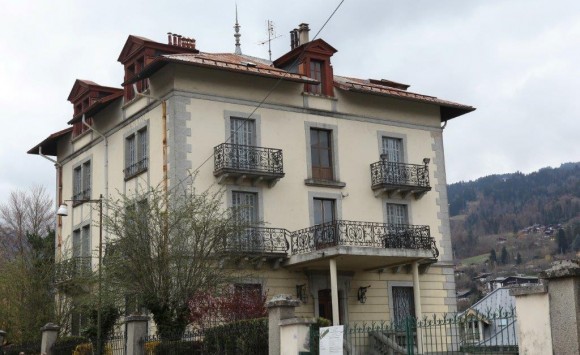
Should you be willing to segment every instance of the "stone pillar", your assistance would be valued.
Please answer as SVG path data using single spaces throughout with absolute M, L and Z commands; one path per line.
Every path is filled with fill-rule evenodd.
M 515 309 L 517 317 L 516 329 L 520 354 L 552 354 L 552 338 L 550 326 L 550 317 L 548 293 L 547 292 L 548 287 L 544 284 L 531 284 L 510 288 L 509 294 L 515 297 Z
M 311 352 L 310 335 L 310 326 L 316 322 L 314 318 L 291 318 L 289 319 L 281 320 L 280 325 L 281 355 L 296 355 L 305 352 Z
M 282 320 L 294 318 L 295 314 L 295 308 L 300 304 L 299 300 L 295 299 L 290 295 L 281 294 L 273 297 L 266 305 L 268 309 L 269 343 L 269 355 L 281 355 L 281 338 L 280 325 Z
M 147 324 L 149 319 L 147 316 L 137 315 L 131 315 L 125 318 L 127 335 L 126 344 L 126 354 L 140 355 L 144 355 L 144 343 L 140 343 L 147 334 Z
M 549 309 L 553 352 L 555 354 L 580 354 L 580 260 L 564 260 L 553 263 L 551 268 L 541 273 L 540 277 L 548 280 Z
M 40 354 L 52 355 L 52 347 L 56 342 L 60 328 L 58 325 L 52 323 L 48 323 L 41 328 L 42 336 Z

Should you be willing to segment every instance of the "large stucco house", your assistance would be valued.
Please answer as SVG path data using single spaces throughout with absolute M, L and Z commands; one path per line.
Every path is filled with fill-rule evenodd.
M 323 316 L 338 324 L 364 320 L 400 320 L 407 316 L 456 311 L 456 306 L 442 133 L 449 120 L 473 111 L 472 107 L 409 91 L 407 85 L 383 79 L 363 79 L 339 76 L 341 69 L 331 66 L 337 50 L 322 39 L 310 40 L 308 25 L 302 24 L 291 34 L 291 50 L 272 62 L 238 53 L 207 53 L 197 48 L 195 40 L 172 34 L 163 43 L 132 35 L 128 37 L 118 58 L 125 71 L 122 87 L 107 87 L 88 80 L 76 80 L 68 97 L 74 108 L 68 128 L 52 134 L 28 152 L 56 160 L 56 201 L 94 199 L 165 182 L 172 187 L 199 167 L 195 186 L 201 190 L 215 185 L 225 189 L 224 206 L 250 205 L 249 221 L 264 221 L 252 235 L 259 240 L 245 251 L 255 257 L 240 261 L 242 266 L 254 270 L 255 277 L 245 281 L 268 291 L 268 295 L 291 294 L 303 300 L 296 313 L 302 316 Z M 58 218 L 56 244 L 60 263 L 77 258 L 97 268 L 98 207 L 90 203 L 72 203 L 68 218 Z

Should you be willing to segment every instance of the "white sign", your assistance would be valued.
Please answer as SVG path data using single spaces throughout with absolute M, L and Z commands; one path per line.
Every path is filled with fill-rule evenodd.
M 343 325 L 339 325 L 341 326 L 321 327 L 319 330 L 320 334 L 319 347 L 319 355 L 343 355 L 343 336 L 344 330 Z

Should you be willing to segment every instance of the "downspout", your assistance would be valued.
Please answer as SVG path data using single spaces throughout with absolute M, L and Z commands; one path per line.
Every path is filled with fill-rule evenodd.
M 40 146 L 38 151 L 40 156 L 54 164 L 56 171 L 56 189 L 57 193 L 56 200 L 56 208 L 58 208 L 62 202 L 62 165 L 55 160 L 47 156 L 42 153 L 42 146 Z M 55 248 L 57 253 L 55 259 L 60 260 L 62 256 L 62 217 L 58 215 L 56 217 L 57 248 Z
M 443 124 L 443 126 L 441 126 L 441 129 L 444 130 L 448 122 L 448 120 L 445 120 Z

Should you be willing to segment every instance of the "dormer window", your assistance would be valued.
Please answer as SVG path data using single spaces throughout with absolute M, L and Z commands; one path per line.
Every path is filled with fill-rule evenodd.
M 319 60 L 310 60 L 309 73 L 309 77 L 310 77 L 320 82 L 320 84 L 307 84 L 306 91 L 315 94 L 322 94 L 322 85 L 325 81 L 324 74 L 324 62 Z

